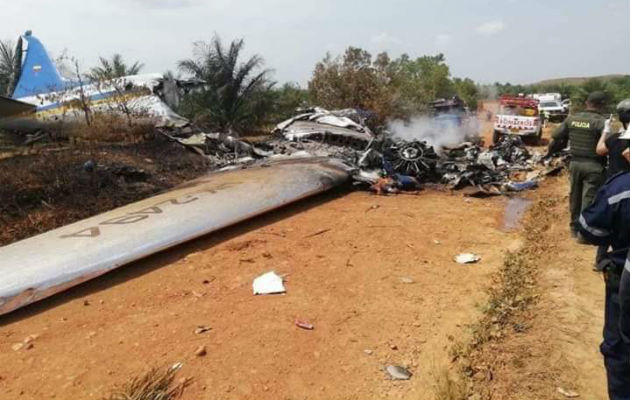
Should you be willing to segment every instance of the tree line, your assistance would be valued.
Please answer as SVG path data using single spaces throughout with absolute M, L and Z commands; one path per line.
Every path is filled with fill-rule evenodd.
M 524 85 L 513 85 L 509 83 L 501 83 L 497 82 L 492 85 L 483 85 L 479 87 L 480 96 L 484 98 L 491 98 L 499 94 L 507 94 L 511 95 L 541 93 L 560 93 L 563 99 L 571 99 L 573 110 L 583 109 L 585 101 L 589 94 L 595 91 L 602 91 L 606 96 L 606 111 L 613 112 L 616 105 L 623 100 L 630 97 L 630 75 L 614 76 L 608 78 L 592 78 L 580 80 L 560 80 L 556 83 L 548 83 Z
M 415 115 L 428 112 L 432 100 L 457 96 L 466 102 L 471 110 L 475 110 L 479 99 L 489 99 L 501 94 L 525 94 L 545 92 L 557 92 L 572 99 L 578 109 L 591 91 L 602 90 L 609 96 L 609 108 L 629 95 L 630 75 L 607 80 L 590 79 L 578 84 L 565 82 L 543 85 L 517 85 L 496 83 L 491 85 L 479 85 L 470 79 L 453 77 L 443 54 L 414 57 L 404 54 L 394 60 L 385 52 L 374 56 L 364 49 L 349 46 L 341 55 L 326 54 L 315 66 L 307 87 L 303 88 L 294 83 L 279 84 L 272 79 L 271 71 L 264 67 L 264 60 L 259 55 L 243 58 L 244 40 L 238 39 L 226 45 L 216 35 L 208 42 L 195 42 L 193 57 L 177 62 L 180 74 L 202 80 L 205 84 L 184 94 L 175 110 L 206 130 L 243 134 L 266 130 L 275 123 L 293 115 L 298 107 L 319 106 L 330 109 L 355 108 L 370 111 L 374 116 L 374 124 L 381 124 L 390 119 L 407 119 Z M 105 80 L 139 73 L 144 67 L 140 62 L 126 63 L 118 53 L 109 58 L 100 57 L 99 64 L 83 75 L 90 80 Z M 14 48 L 10 42 L 0 41 L 0 93 L 5 95 L 15 64 Z
M 183 95 L 176 111 L 189 118 L 204 129 L 244 134 L 268 129 L 273 124 L 294 114 L 297 108 L 317 105 L 327 108 L 357 108 L 371 111 L 380 123 L 393 118 L 408 118 L 418 113 L 427 111 L 429 102 L 436 99 L 458 95 L 472 107 L 476 106 L 478 87 L 472 80 L 452 78 L 443 54 L 413 58 L 405 54 L 393 60 L 385 52 L 374 56 L 360 48 L 350 47 L 341 55 L 333 57 L 329 53 L 316 65 L 307 87 L 303 88 L 294 83 L 279 84 L 272 79 L 270 70 L 264 68 L 264 61 L 259 55 L 243 58 L 244 40 L 235 40 L 226 45 L 216 35 L 208 42 L 195 43 L 192 57 L 178 62 L 178 69 L 181 74 L 204 81 L 204 85 Z M 94 82 L 140 73 L 144 66 L 139 62 L 129 64 L 118 53 L 109 58 L 100 58 L 98 64 L 82 76 Z M 0 41 L 0 93 L 5 94 L 11 79 L 15 57 L 13 43 Z

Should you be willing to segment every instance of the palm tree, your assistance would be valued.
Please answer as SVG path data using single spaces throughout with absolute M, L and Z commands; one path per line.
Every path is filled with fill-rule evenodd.
M 141 62 L 136 62 L 130 66 L 126 64 L 120 54 L 114 54 L 110 60 L 103 57 L 99 57 L 100 61 L 100 66 L 91 68 L 90 72 L 86 76 L 93 81 L 98 81 L 109 80 L 126 76 L 139 74 L 138 73 L 144 66 Z
M 195 44 L 197 53 L 197 57 L 179 61 L 178 66 L 181 71 L 205 82 L 204 87 L 191 93 L 184 100 L 186 112 L 197 121 L 224 132 L 242 133 L 261 124 L 262 116 L 266 114 L 270 107 L 268 95 L 273 84 L 268 78 L 270 71 L 262 68 L 263 60 L 258 54 L 253 56 L 243 62 L 239 62 L 239 58 L 244 46 L 242 39 L 232 41 L 228 48 L 224 47 L 219 37 L 215 36 L 210 43 L 199 42 Z
M 13 79 L 16 66 L 16 54 L 15 47 L 12 41 L 6 41 L 0 40 L 0 95 L 10 95 L 12 81 Z
M 613 105 L 610 102 L 612 98 L 610 91 L 610 86 L 607 81 L 597 78 L 590 78 L 582 83 L 576 90 L 574 90 L 571 96 L 572 104 L 572 111 L 575 112 L 582 110 L 590 93 L 597 91 L 605 92 L 606 97 L 606 110 L 610 109 Z

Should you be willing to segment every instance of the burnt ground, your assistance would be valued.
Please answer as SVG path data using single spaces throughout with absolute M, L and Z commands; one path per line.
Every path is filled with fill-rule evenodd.
M 4 245 L 144 198 L 196 177 L 208 171 L 209 167 L 204 159 L 176 144 L 168 142 L 159 137 L 147 141 L 130 144 L 75 144 L 70 147 L 67 143 L 51 144 L 30 152 L 0 159 L 0 245 Z M 92 170 L 84 166 L 91 159 L 95 166 Z

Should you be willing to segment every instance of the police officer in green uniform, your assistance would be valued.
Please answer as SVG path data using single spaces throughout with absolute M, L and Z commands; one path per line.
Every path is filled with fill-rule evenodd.
M 606 158 L 597 154 L 596 148 L 605 126 L 605 117 L 600 113 L 606 101 L 606 95 L 602 92 L 593 92 L 588 97 L 585 110 L 569 116 L 553 134 L 548 151 L 548 155 L 558 152 L 569 144 L 571 157 L 570 168 L 570 197 L 571 231 L 573 236 L 577 238 L 580 214 L 593 200 L 598 190 L 605 181 L 605 170 Z

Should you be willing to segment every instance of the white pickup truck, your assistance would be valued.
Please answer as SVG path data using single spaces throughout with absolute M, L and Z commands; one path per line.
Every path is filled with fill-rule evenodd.
M 532 139 L 536 144 L 542 136 L 542 121 L 538 109 L 538 101 L 534 99 L 517 96 L 501 96 L 499 104 L 499 111 L 496 116 L 494 126 L 493 139 L 493 143 L 497 143 L 503 135 L 517 135 L 523 137 L 523 139 Z
M 562 122 L 568 115 L 568 108 L 563 105 L 560 101 L 554 100 L 550 100 L 546 101 L 541 101 L 539 105 L 539 112 L 547 121 L 552 122 Z

